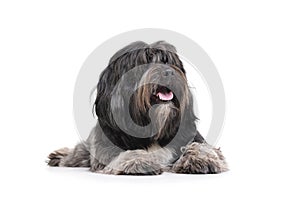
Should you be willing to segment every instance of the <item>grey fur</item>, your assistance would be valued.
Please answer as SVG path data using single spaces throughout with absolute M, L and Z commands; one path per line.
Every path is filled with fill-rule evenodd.
M 52 166 L 67 167 L 89 167 L 92 172 L 108 174 L 147 175 L 155 175 L 160 174 L 164 171 L 176 173 L 202 174 L 213 173 L 219 173 L 227 171 L 228 167 L 224 157 L 219 149 L 213 147 L 206 143 L 202 143 L 194 142 L 182 148 L 182 153 L 177 161 L 172 165 L 177 156 L 174 149 L 161 148 L 159 145 L 153 145 L 147 150 L 130 150 L 124 151 L 115 146 L 101 133 L 101 129 L 98 123 L 92 131 L 86 143 L 77 144 L 74 149 L 63 148 L 55 151 L 48 156 L 49 160 L 48 165 Z
M 74 149 L 64 148 L 55 151 L 48 156 L 49 159 L 48 164 L 50 166 L 69 167 L 90 167 L 90 153 L 87 149 L 83 143 L 81 143 L 76 145 Z
M 228 167 L 224 157 L 221 152 L 220 149 L 217 149 L 206 143 L 200 143 L 194 142 L 187 146 L 188 147 L 183 148 L 183 153 L 177 161 L 175 162 L 169 172 L 180 173 L 202 174 L 213 173 L 219 173 L 224 172 L 228 170 Z
M 154 147 L 154 146 L 146 150 L 129 150 L 121 153 L 108 165 L 102 170 L 99 170 L 95 172 L 110 174 L 117 174 L 138 175 L 154 175 L 161 174 L 163 171 L 174 158 L 174 154 L 171 150 L 166 148 L 162 148 L 158 146 Z
M 136 42 L 131 44 L 117 52 L 110 60 L 108 70 L 115 66 L 113 73 L 104 73 L 100 79 L 97 88 L 98 92 L 95 104 L 95 108 L 98 118 L 98 122 L 91 132 L 87 140 L 81 143 L 76 145 L 74 149 L 63 148 L 55 151 L 48 156 L 48 166 L 71 167 L 89 167 L 91 172 L 110 174 L 151 175 L 161 174 L 164 171 L 179 173 L 199 174 L 216 173 L 225 172 L 228 168 L 225 159 L 220 150 L 213 147 L 205 142 L 201 135 L 197 132 L 195 122 L 196 118 L 192 110 L 192 99 L 191 94 L 188 88 L 184 69 L 182 63 L 176 53 L 175 47 L 163 41 L 160 41 L 149 45 L 143 42 Z M 124 116 L 119 113 L 125 108 L 124 97 L 129 96 L 127 100 L 131 97 L 126 89 L 133 90 L 133 86 L 139 84 L 135 82 L 129 85 L 125 84 L 124 87 L 117 87 L 116 95 L 109 99 L 105 99 L 110 95 L 107 91 L 111 91 L 112 81 L 122 76 L 126 67 L 142 65 L 140 64 L 150 64 L 152 65 L 142 76 L 139 83 L 159 82 L 162 78 L 161 74 L 167 70 L 174 70 L 175 81 L 171 82 L 177 87 L 171 89 L 180 101 L 180 107 L 176 107 L 173 101 L 154 104 L 149 112 L 155 132 L 153 139 L 149 144 L 144 141 L 122 135 L 115 129 L 119 128 L 115 122 L 117 118 L 125 127 L 131 130 Z M 132 106 L 136 106 L 137 110 L 146 110 L 151 104 L 149 95 L 153 95 L 152 88 L 145 85 L 137 93 Z M 171 138 L 178 123 L 188 125 L 179 127 L 176 137 L 180 139 L 172 140 L 168 145 L 158 142 Z M 124 142 L 124 145 L 119 146 L 112 142 Z M 134 130 L 141 136 L 146 133 Z M 178 117 L 181 121 L 174 120 L 179 112 Z M 134 115 L 139 116 L 140 112 L 136 111 Z M 103 127 L 107 128 L 105 132 L 101 129 Z M 178 87 L 178 93 L 174 90 Z M 115 117 L 113 113 L 119 114 Z M 112 101 L 112 106 L 108 105 Z M 131 51 L 135 51 L 134 53 L 130 54 Z

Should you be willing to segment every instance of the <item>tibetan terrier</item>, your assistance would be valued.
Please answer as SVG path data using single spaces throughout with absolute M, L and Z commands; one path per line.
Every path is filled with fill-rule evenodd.
M 94 106 L 95 112 L 98 118 L 96 126 L 92 130 L 87 140 L 76 145 L 74 149 L 63 148 L 55 151 L 49 155 L 48 165 L 64 167 L 89 167 L 92 172 L 108 174 L 151 175 L 160 174 L 165 171 L 177 173 L 198 174 L 220 173 L 227 170 L 227 165 L 220 150 L 208 144 L 196 129 L 196 117 L 193 111 L 193 99 L 187 83 L 186 72 L 174 46 L 163 41 L 159 41 L 152 44 L 148 44 L 140 41 L 130 44 L 117 52 L 110 60 L 108 65 L 100 76 L 97 88 L 97 94 Z

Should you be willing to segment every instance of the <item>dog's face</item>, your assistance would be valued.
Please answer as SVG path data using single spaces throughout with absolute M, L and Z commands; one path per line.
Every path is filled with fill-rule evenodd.
M 189 90 L 185 73 L 182 63 L 177 55 L 174 47 L 166 43 L 157 42 L 151 46 L 144 43 L 134 43 L 126 47 L 118 52 L 111 58 L 109 66 L 102 73 L 97 87 L 98 91 L 95 105 L 99 123 L 103 129 L 110 129 L 112 134 L 106 135 L 114 142 L 119 139 L 123 140 L 127 139 L 131 142 L 140 143 L 149 143 L 156 141 L 167 144 L 177 133 L 180 126 L 190 126 L 185 129 L 195 128 L 194 122 L 196 118 L 193 113 L 191 94 Z
M 189 93 L 185 73 L 179 67 L 172 65 L 158 64 L 154 63 L 146 66 L 144 71 L 138 84 L 141 87 L 131 87 L 133 88 L 137 88 L 132 94 L 129 101 L 129 107 L 130 117 L 132 118 L 133 122 L 141 126 L 146 126 L 151 123 L 152 126 L 149 126 L 152 135 L 155 134 L 155 139 L 165 136 L 170 132 L 170 125 L 174 126 L 172 122 L 177 122 L 179 123 L 181 115 L 189 101 L 188 94 Z
M 140 87 L 136 90 L 136 94 L 134 96 L 134 101 L 138 106 L 140 111 L 146 111 L 152 106 L 156 104 L 172 104 L 179 109 L 181 105 L 182 106 L 186 104 L 188 91 L 187 83 L 185 74 L 183 69 L 173 65 L 157 64 L 149 64 L 139 83 Z

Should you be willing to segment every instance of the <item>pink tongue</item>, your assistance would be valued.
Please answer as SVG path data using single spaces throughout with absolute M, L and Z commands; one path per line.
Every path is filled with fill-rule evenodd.
M 168 93 L 164 93 L 158 92 L 157 95 L 158 96 L 160 100 L 168 101 L 173 99 L 173 95 L 172 91 Z

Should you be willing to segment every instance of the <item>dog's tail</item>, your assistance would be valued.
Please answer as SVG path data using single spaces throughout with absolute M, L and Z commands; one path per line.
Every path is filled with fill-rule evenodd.
M 74 149 L 64 148 L 59 149 L 49 154 L 48 158 L 50 159 L 47 162 L 49 166 L 69 167 L 90 167 L 90 153 L 87 148 L 83 143 L 80 143 L 76 145 Z

